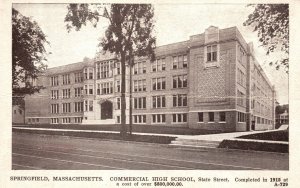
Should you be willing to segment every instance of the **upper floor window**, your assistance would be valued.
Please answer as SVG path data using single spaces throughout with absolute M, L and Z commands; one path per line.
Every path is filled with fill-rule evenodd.
M 138 62 L 134 64 L 133 69 L 133 74 L 141 74 L 146 73 L 146 61 L 141 61 L 143 62 Z
M 82 93 L 83 88 L 81 87 L 77 87 L 79 88 L 74 88 L 75 97 L 79 97 L 83 94 Z
M 83 81 L 83 76 L 82 72 L 77 72 L 79 73 L 74 73 L 75 81 L 75 83 L 79 83 Z
M 59 85 L 59 83 L 58 76 L 52 76 L 51 79 L 51 86 L 55 86 Z
M 62 75 L 63 81 L 63 85 L 71 84 L 70 83 L 70 75 L 68 74 L 64 75 Z
M 172 117 L 172 122 L 174 123 L 178 123 L 187 122 L 187 114 L 185 113 L 181 113 L 179 114 L 173 114 Z
M 120 75 L 121 73 L 121 63 L 120 62 L 116 62 L 115 65 L 116 75 Z
M 181 75 L 177 76 L 173 76 L 173 88 L 186 88 L 187 86 L 187 75 Z
M 177 95 L 173 95 L 173 107 L 176 107 L 187 106 L 187 95 L 185 94 L 179 94 Z
M 207 62 L 217 61 L 217 45 L 210 45 L 212 46 L 207 46 Z
M 152 107 L 155 108 L 162 108 L 166 107 L 166 101 L 165 96 L 153 96 L 152 99 Z
M 112 73 L 113 61 L 104 61 L 106 62 L 101 62 L 97 64 L 97 79 L 107 78 L 112 76 Z
M 162 58 L 158 59 L 154 60 L 156 61 L 151 62 L 151 70 L 152 72 L 165 71 L 166 69 L 166 67 L 165 58 Z
M 134 99 L 134 109 L 146 109 L 146 97 L 137 97 L 135 98 Z
M 115 92 L 119 93 L 121 90 L 120 80 L 116 80 L 115 85 Z
M 146 79 L 142 79 L 144 80 L 134 80 L 133 85 L 133 91 L 135 92 L 146 91 Z
M 152 81 L 152 89 L 155 90 L 162 90 L 166 89 L 166 79 L 165 77 L 161 77 L 159 78 L 153 78 Z
M 59 113 L 59 104 L 51 104 L 51 112 L 52 114 L 56 114 Z
M 70 98 L 71 93 L 70 89 L 64 89 L 62 90 L 63 94 L 63 96 L 62 94 L 63 98 Z
M 178 69 L 187 68 L 188 66 L 188 64 L 187 55 L 181 55 L 177 56 L 173 56 L 173 69 Z
M 62 103 L 62 112 L 65 113 L 70 113 L 71 111 L 71 103 Z
M 94 72 L 93 68 L 89 68 L 89 79 L 93 79 L 93 72 Z
M 104 82 L 106 83 L 101 83 L 96 86 L 98 86 L 97 91 L 97 95 L 102 95 L 109 94 L 113 93 L 113 82 Z
M 84 94 L 87 95 L 93 95 L 94 94 L 93 90 L 94 92 L 94 85 L 92 84 L 90 85 L 84 85 Z
M 51 90 L 51 99 L 58 99 L 59 97 L 59 90 Z

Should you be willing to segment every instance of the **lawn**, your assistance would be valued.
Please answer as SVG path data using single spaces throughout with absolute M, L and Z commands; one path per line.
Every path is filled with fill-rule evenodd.
M 288 130 L 282 130 L 280 131 L 275 131 L 262 133 L 252 134 L 244 136 L 237 137 L 237 138 L 248 139 L 264 140 L 277 141 L 284 141 L 288 142 L 289 140 L 289 134 Z
M 134 132 L 149 133 L 164 134 L 185 135 L 198 135 L 209 134 L 220 133 L 220 131 L 214 130 L 209 130 L 193 129 L 181 127 L 162 126 L 146 125 L 138 125 L 134 124 L 133 126 L 132 124 L 132 131 Z M 65 124 L 45 124 L 43 125 L 27 125 L 26 127 L 44 128 L 61 129 L 65 129 L 86 130 L 115 131 L 119 131 L 121 125 L 117 124 L 118 125 L 85 125 Z M 13 127 L 22 127 L 20 126 L 16 126 L 16 125 Z
M 103 139 L 118 140 L 131 141 L 140 142 L 155 143 L 166 144 L 170 144 L 172 140 L 176 140 L 176 137 L 163 136 L 143 135 L 131 134 L 133 135 L 127 135 L 124 137 L 117 133 L 108 133 L 88 132 L 79 132 L 59 131 L 39 130 L 17 129 L 13 129 L 14 132 L 24 133 L 39 134 L 66 136 L 80 137 L 91 138 Z

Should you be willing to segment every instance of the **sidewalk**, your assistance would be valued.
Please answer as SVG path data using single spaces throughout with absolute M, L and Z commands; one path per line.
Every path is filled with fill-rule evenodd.
M 172 137 L 176 137 L 177 138 L 173 141 L 172 141 L 171 145 L 189 146 L 202 147 L 208 147 L 215 148 L 224 140 L 231 140 L 236 139 L 236 137 L 253 134 L 271 131 L 275 131 L 273 130 L 269 130 L 265 131 L 260 131 L 244 132 L 222 133 L 217 134 L 201 135 L 183 135 L 165 134 L 149 133 L 133 132 L 133 134 L 142 135 L 164 136 Z M 85 130 L 63 129 L 41 128 L 23 127 L 13 127 L 13 129 L 22 130 L 39 130 L 56 131 L 75 132 L 96 133 L 114 133 L 116 134 L 120 132 L 116 131 L 112 131 L 94 130 Z M 267 142 L 269 141 L 265 141 L 263 142 Z

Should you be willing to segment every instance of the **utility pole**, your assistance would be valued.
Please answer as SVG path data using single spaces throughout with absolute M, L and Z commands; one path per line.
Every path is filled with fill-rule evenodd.
M 132 53 L 130 53 L 129 58 L 129 69 L 130 67 L 129 76 L 129 83 L 130 81 L 129 86 L 129 132 L 131 136 L 132 134 L 132 70 L 133 60 Z

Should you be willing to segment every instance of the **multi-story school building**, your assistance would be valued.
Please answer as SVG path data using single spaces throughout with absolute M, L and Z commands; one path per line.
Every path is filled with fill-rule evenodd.
M 221 130 L 226 132 L 268 129 L 274 129 L 275 107 L 275 90 L 266 76 L 261 67 L 255 59 L 251 43 L 247 44 L 236 27 L 221 29 L 211 26 L 201 34 L 190 36 L 189 40 L 162 46 L 155 48 L 156 60 L 152 62 L 148 59 L 136 57 L 134 66 L 132 68 L 132 93 L 133 123 L 154 126 L 187 127 L 197 129 L 206 129 Z M 99 125 L 120 123 L 120 107 L 121 65 L 117 57 L 110 54 L 101 54 L 93 59 L 85 59 L 81 62 L 48 69 L 38 78 L 37 83 L 46 87 L 39 93 L 26 97 L 25 114 L 26 123 L 37 124 L 94 124 Z M 126 120 L 129 121 L 129 66 L 126 70 Z

